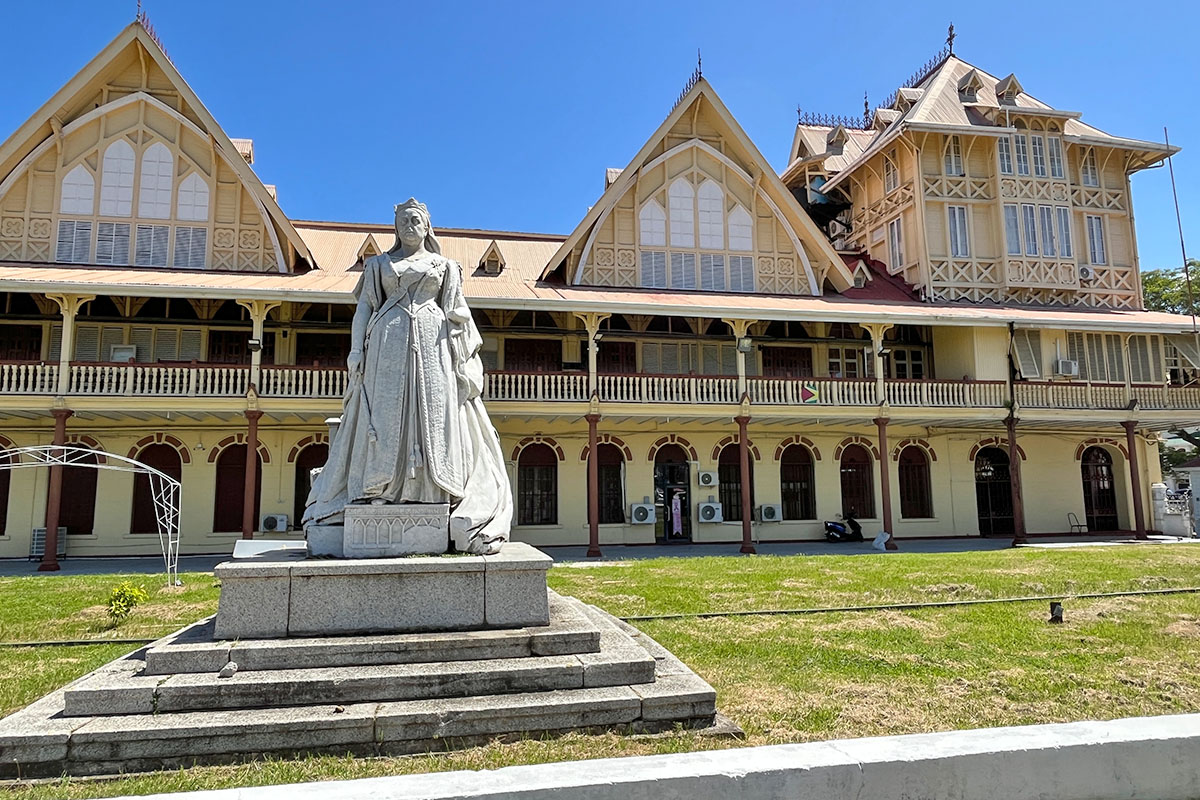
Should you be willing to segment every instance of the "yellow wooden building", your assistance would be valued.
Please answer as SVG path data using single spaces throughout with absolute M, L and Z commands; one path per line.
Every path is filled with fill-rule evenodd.
M 1129 177 L 1174 152 L 1164 145 L 1112 136 L 1034 98 L 1012 74 L 1002 80 L 946 52 L 860 121 L 801 117 L 786 172 L 776 175 L 707 81 L 698 75 L 624 168 L 607 170 L 603 194 L 568 236 L 477 230 L 438 230 L 445 253 L 462 264 L 468 297 L 484 335 L 488 406 L 508 454 L 517 509 L 513 538 L 539 545 L 610 543 L 781 541 L 821 537 L 823 521 L 853 513 L 865 530 L 903 537 L 1013 535 L 1148 528 L 1149 486 L 1159 479 L 1157 432 L 1198 418 L 1200 388 L 1191 383 L 1200 358 L 1190 319 L 1142 310 Z M 353 291 L 363 258 L 392 247 L 390 226 L 290 220 L 252 169 L 253 143 L 228 138 L 141 23 L 130 25 L 0 147 L 0 448 L 65 443 L 142 460 L 182 480 L 182 552 L 221 553 L 241 535 L 294 535 L 311 468 L 321 464 L 344 386 Z M 156 553 L 159 546 L 144 479 L 125 472 L 66 468 L 60 510 L 68 556 Z M 47 514 L 47 471 L 0 471 L 0 557 L 25 557 Z

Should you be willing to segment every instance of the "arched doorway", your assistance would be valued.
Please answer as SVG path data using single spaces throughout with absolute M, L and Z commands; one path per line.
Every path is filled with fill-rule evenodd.
M 135 473 L 132 506 L 130 534 L 155 534 L 159 532 L 159 525 L 149 473 Z M 182 473 L 182 463 L 178 451 L 170 445 L 161 443 L 147 446 L 137 454 L 137 460 L 164 473 L 177 481 L 181 481 Z
M 599 524 L 621 524 L 625 522 L 624 477 L 625 469 L 623 453 L 617 445 L 609 443 L 600 443 L 597 448 L 598 500 L 599 504 L 598 517 Z M 590 513 L 591 496 L 588 500 Z
M 4 536 L 6 533 L 8 509 L 9 504 L 10 482 L 11 471 L 5 469 L 0 469 L 0 536 Z M 9 464 L 11 460 L 10 456 L 0 453 L 0 464 Z M 0 441 L 0 449 L 4 446 L 2 441 Z
M 64 466 L 62 474 L 63 491 L 61 497 L 59 527 L 65 527 L 68 535 L 92 535 L 94 531 L 98 470 L 89 466 Z M 90 455 L 76 459 L 76 463 L 93 465 L 99 463 L 95 455 Z
M 1091 446 L 1084 451 L 1081 461 L 1081 474 L 1087 527 L 1089 531 L 1110 531 L 1119 529 L 1117 505 L 1112 457 L 1103 447 Z
M 311 489 L 311 470 L 323 466 L 328 458 L 329 445 L 323 443 L 310 445 L 301 450 L 295 461 L 295 494 L 293 516 L 291 524 L 294 529 L 300 529 L 308 495 Z
M 670 542 L 691 540 L 690 509 L 690 468 L 687 452 L 678 444 L 666 444 L 656 452 L 654 463 L 654 502 L 656 506 L 656 540 Z
M 559 464 L 556 451 L 545 443 L 533 443 L 523 448 L 518 458 L 517 473 L 517 525 L 558 525 L 558 491 L 557 472 Z
M 1006 451 L 989 446 L 978 451 L 975 458 L 975 474 L 979 530 L 981 536 L 1014 535 L 1014 525 L 1010 471 L 1010 462 Z
M 780 460 L 780 476 L 783 520 L 805 520 L 816 519 L 815 486 L 812 454 L 805 446 L 793 443 L 785 449 Z
M 860 519 L 875 518 L 875 500 L 871 456 L 862 445 L 852 444 L 845 447 L 841 455 L 840 468 L 842 507 L 843 517 L 854 517 Z
M 718 459 L 718 498 L 722 506 L 722 513 L 724 518 L 731 521 L 737 521 L 743 519 L 742 502 L 742 480 L 740 458 L 740 446 L 736 443 L 730 443 L 720 451 Z M 748 460 L 748 479 L 751 492 L 750 507 L 754 507 L 753 455 Z
M 244 505 L 246 454 L 247 448 L 246 444 L 234 444 L 223 449 L 218 456 L 216 463 L 216 482 L 214 504 L 213 531 L 219 533 L 241 532 Z M 253 514 L 254 526 L 258 524 L 260 506 L 262 467 L 261 457 L 256 453 L 257 467 Z

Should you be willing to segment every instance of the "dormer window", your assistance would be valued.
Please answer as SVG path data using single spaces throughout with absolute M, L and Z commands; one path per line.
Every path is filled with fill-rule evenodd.
M 978 90 L 984 85 L 976 70 L 972 69 L 961 78 L 958 84 L 958 88 L 960 100 L 965 103 L 972 103 L 977 102 Z
M 844 151 L 844 145 L 848 138 L 848 134 L 842 125 L 839 125 L 831 130 L 826 139 L 826 153 L 829 155 L 841 155 Z
M 1002 105 L 1016 105 L 1016 100 L 1018 95 L 1024 91 L 1014 74 L 1010 75 L 998 83 L 996 89 L 996 94 L 998 102 Z
M 506 261 L 497 242 L 493 240 L 485 251 L 479 262 L 480 269 L 487 275 L 499 275 L 505 267 Z
M 893 109 L 879 108 L 875 110 L 872 119 L 872 127 L 876 130 L 884 130 L 900 117 L 900 113 Z

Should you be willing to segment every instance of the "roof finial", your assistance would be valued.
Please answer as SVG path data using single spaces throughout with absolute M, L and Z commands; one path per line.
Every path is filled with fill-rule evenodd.
M 864 91 L 863 119 L 865 127 L 869 123 L 870 119 L 870 109 L 868 97 L 868 93 Z
M 696 72 L 697 76 L 702 77 L 702 66 L 701 51 L 699 47 L 697 50 L 697 65 Z
M 947 39 L 947 44 L 949 52 L 949 55 L 953 55 L 954 51 L 954 43 L 956 36 L 952 21 L 949 25 Z

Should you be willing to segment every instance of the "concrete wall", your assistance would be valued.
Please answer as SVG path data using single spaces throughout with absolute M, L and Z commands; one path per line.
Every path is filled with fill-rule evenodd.
M 717 800 L 790 800 L 797 798 L 876 800 L 919 798 L 930 800 L 1193 800 L 1200 795 L 1200 715 L 1174 716 L 912 735 L 513 767 L 487 771 L 446 773 L 157 795 L 160 800 L 353 800 L 372 798 L 508 800 Z

